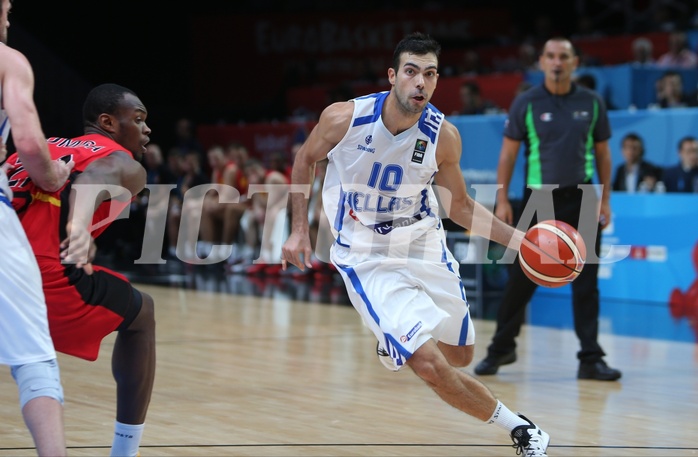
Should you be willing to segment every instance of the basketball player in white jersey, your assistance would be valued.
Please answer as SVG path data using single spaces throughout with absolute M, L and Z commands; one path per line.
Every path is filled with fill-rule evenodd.
M 524 416 L 513 413 L 496 399 L 486 386 L 460 369 L 472 362 L 475 336 L 457 262 L 448 250 L 432 183 L 449 192 L 439 192 L 451 220 L 499 243 L 518 249 L 524 234 L 499 220 L 468 195 L 460 167 L 461 141 L 458 130 L 429 101 L 436 87 L 440 45 L 426 34 L 414 33 L 404 38 L 396 47 L 388 74 L 392 90 L 333 104 L 326 108 L 293 163 L 292 184 L 310 185 L 314 163 L 329 158 L 322 198 L 335 240 L 330 253 L 331 261 L 342 275 L 353 305 L 378 339 L 379 357 L 387 368 L 396 371 L 406 364 L 448 404 L 482 421 L 498 425 L 510 434 L 519 453 L 529 456 L 545 456 L 550 437 Z M 303 193 L 292 193 L 292 233 L 282 249 L 282 267 L 290 263 L 302 268 L 310 267 L 311 245 L 308 234 L 307 201 Z
M 0 173 L 0 239 L 4 248 L 0 259 L 0 364 L 9 365 L 19 390 L 20 405 L 25 422 L 33 438 L 39 456 L 60 456 L 66 454 L 63 421 L 63 395 L 56 355 L 50 335 L 40 273 L 33 252 L 11 203 L 11 196 L 6 175 L 3 169 Z M 33 180 L 46 190 L 53 191 L 60 189 L 68 178 L 73 163 L 52 162 L 33 99 L 34 83 L 33 70 L 23 54 L 7 46 L 8 13 L 11 7 L 11 0 L 0 0 L 0 128 L 2 139 L 3 160 L 11 124 L 13 142 L 24 166 Z

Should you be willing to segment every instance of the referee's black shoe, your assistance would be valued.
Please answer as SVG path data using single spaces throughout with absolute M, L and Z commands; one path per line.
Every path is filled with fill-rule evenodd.
M 580 362 L 577 379 L 586 379 L 606 381 L 614 381 L 620 379 L 622 374 L 619 370 L 609 367 L 603 359 L 595 362 Z
M 511 352 L 501 356 L 495 356 L 489 355 L 484 359 L 475 367 L 474 372 L 478 375 L 493 375 L 497 373 L 499 366 L 514 363 L 517 359 L 516 351 L 511 351 Z

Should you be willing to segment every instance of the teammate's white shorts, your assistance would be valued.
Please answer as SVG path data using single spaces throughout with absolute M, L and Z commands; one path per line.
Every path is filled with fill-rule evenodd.
M 3 248 L 0 257 L 0 364 L 13 366 L 55 359 L 56 355 L 49 331 L 46 308 L 42 286 L 41 275 L 31 247 L 15 212 L 8 204 L 8 191 L 0 191 L 0 240 Z M 5 174 L 0 172 L 0 190 L 6 182 Z
M 469 315 L 469 309 L 459 272 L 459 265 L 446 247 L 443 231 L 433 229 L 408 245 L 374 248 L 365 251 L 350 249 L 334 244 L 331 250 L 331 259 L 343 277 L 351 302 L 362 318 L 365 325 L 372 330 L 381 345 L 391 356 L 397 368 L 401 367 L 422 344 L 431 339 L 455 346 L 472 345 L 475 340 L 474 328 Z

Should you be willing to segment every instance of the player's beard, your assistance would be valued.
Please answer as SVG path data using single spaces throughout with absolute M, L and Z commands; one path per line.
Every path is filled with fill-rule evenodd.
M 416 104 L 412 101 L 412 96 L 417 94 L 411 94 L 407 95 L 400 92 L 396 90 L 396 97 L 398 104 L 402 111 L 408 114 L 417 114 L 423 111 L 424 107 Z M 428 103 L 428 98 L 426 94 L 420 91 L 419 95 L 422 95 Z

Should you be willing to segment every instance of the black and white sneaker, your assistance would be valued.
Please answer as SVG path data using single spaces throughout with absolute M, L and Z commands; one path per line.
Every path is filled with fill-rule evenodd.
M 513 446 L 517 451 L 517 455 L 522 455 L 528 457 L 547 457 L 546 451 L 550 440 L 549 434 L 543 431 L 523 415 L 519 414 L 517 415 L 527 422 L 531 425 L 522 425 L 515 428 L 511 433 L 511 437 L 513 441 Z
M 379 340 L 376 348 L 376 352 L 380 361 L 384 367 L 391 371 L 399 371 L 395 364 L 393 359 L 385 348 L 382 347 Z

